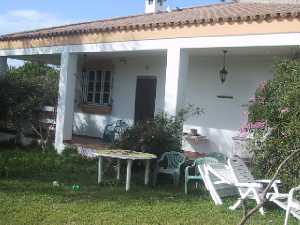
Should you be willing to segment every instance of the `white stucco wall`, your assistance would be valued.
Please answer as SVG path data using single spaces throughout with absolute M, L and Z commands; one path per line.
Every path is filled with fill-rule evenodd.
M 199 117 L 190 118 L 185 124 L 184 130 L 188 131 L 191 128 L 197 128 L 200 132 L 200 134 L 208 137 L 210 143 L 198 145 L 195 149 L 204 152 L 217 151 L 226 153 L 230 155 L 232 148 L 232 137 L 236 135 L 239 128 L 242 117 L 242 112 L 248 107 L 242 106 L 248 103 L 248 99 L 253 96 L 257 86 L 260 81 L 271 79 L 273 75 L 273 70 L 272 66 L 274 61 L 274 57 L 258 56 L 234 56 L 228 58 L 227 68 L 229 73 L 226 82 L 222 85 L 219 78 L 219 71 L 222 67 L 222 57 L 212 57 L 192 56 L 190 59 L 190 70 L 188 86 L 186 95 L 186 102 L 204 108 L 205 114 Z M 233 96 L 233 99 L 221 99 L 216 97 L 219 95 Z
M 155 109 L 156 112 L 162 111 L 164 104 L 165 71 L 166 65 L 166 57 L 162 55 L 153 56 L 125 57 L 126 62 L 117 58 L 113 59 L 113 88 L 112 93 L 113 99 L 112 114 L 107 116 L 103 115 L 96 115 L 81 113 L 77 107 L 74 117 L 74 124 L 73 129 L 75 134 L 101 137 L 106 124 L 107 124 L 115 120 L 121 119 L 131 124 L 134 120 L 135 104 L 136 81 L 138 76 L 157 76 L 156 108 Z M 79 96 L 80 89 L 77 87 L 77 96 Z
M 236 135 L 241 123 L 242 115 L 249 98 L 253 96 L 259 82 L 273 78 L 273 56 L 229 56 L 227 66 L 229 73 L 226 82 L 222 85 L 219 79 L 219 71 L 222 67 L 222 57 L 210 56 L 190 56 L 188 81 L 185 93 L 186 104 L 192 104 L 204 108 L 205 114 L 199 117 L 190 118 L 184 125 L 184 130 L 187 131 L 191 128 L 197 128 L 201 134 L 208 137 L 209 143 L 198 146 L 194 146 L 196 150 L 204 152 L 216 151 L 223 152 L 229 155 L 232 151 L 232 137 Z M 166 55 L 158 56 L 126 57 L 126 63 L 122 62 L 118 59 L 113 59 L 114 68 L 113 101 L 112 114 L 105 116 L 81 113 L 79 109 L 75 109 L 74 122 L 74 133 L 76 134 L 100 137 L 106 124 L 114 120 L 121 119 L 126 121 L 132 124 L 134 118 L 136 81 L 138 76 L 157 76 L 156 112 L 162 111 L 164 107 L 165 78 L 166 70 Z M 216 97 L 219 95 L 224 95 L 233 96 L 233 99 L 221 99 Z M 81 90 L 77 89 L 77 94 Z

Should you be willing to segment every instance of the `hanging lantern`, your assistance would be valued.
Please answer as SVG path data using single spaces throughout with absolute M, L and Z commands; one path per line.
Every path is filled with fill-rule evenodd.
M 227 50 L 224 50 L 223 52 L 224 56 L 223 63 L 223 67 L 220 71 L 219 74 L 222 85 L 226 80 L 226 78 L 228 74 L 228 72 L 226 68 L 226 58 Z

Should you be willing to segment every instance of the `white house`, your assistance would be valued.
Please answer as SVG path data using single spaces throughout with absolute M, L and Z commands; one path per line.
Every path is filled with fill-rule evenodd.
M 120 119 L 130 122 L 151 117 L 157 112 L 165 111 L 173 115 L 189 103 L 204 108 L 205 114 L 198 118 L 191 118 L 184 125 L 184 129 L 197 128 L 201 134 L 207 136 L 209 141 L 204 151 L 230 152 L 232 148 L 232 140 L 240 126 L 242 114 L 247 106 L 249 97 L 253 96 L 259 82 L 272 78 L 274 58 L 294 54 L 299 51 L 300 41 L 300 0 L 286 0 L 281 4 L 279 0 L 240 0 L 210 5 L 165 11 L 166 0 L 145 0 L 145 14 L 83 23 L 0 36 L 0 74 L 4 74 L 7 67 L 7 58 L 30 60 L 60 65 L 59 97 L 55 145 L 60 152 L 63 148 L 64 141 L 71 140 L 73 134 L 101 137 L 105 125 L 112 121 Z M 224 51 L 227 51 L 225 67 L 228 72 L 225 81 L 221 82 L 219 71 L 224 67 Z

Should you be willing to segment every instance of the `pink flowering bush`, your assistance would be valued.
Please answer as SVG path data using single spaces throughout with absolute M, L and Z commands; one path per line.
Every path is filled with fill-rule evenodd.
M 275 76 L 273 80 L 260 83 L 257 89 L 254 99 L 251 99 L 249 110 L 249 128 L 253 128 L 253 135 L 254 139 L 251 142 L 250 147 L 253 151 L 255 156 L 254 162 L 255 170 L 261 177 L 272 176 L 280 163 L 289 155 L 291 151 L 300 147 L 300 60 L 283 59 L 275 65 Z M 300 181 L 300 157 L 298 154 L 285 168 L 280 178 L 287 187 L 299 185 Z M 263 137 L 266 133 L 266 129 L 262 128 L 272 128 L 271 134 L 265 139 Z M 257 145 L 257 140 L 265 140 L 260 145 Z

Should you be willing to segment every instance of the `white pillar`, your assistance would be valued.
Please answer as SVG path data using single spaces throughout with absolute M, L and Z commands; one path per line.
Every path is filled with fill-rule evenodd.
M 7 57 L 0 57 L 0 77 L 5 75 L 7 71 L 8 67 L 7 62 Z
M 164 111 L 172 115 L 176 115 L 177 112 L 184 108 L 185 100 L 185 95 L 188 75 L 189 59 L 188 51 L 175 47 L 168 49 L 167 58 L 166 78 L 165 89 L 165 94 Z
M 75 89 L 78 57 L 79 56 L 65 52 L 61 54 L 60 80 L 59 78 L 59 93 L 57 111 L 56 127 L 55 140 L 55 147 L 60 154 L 63 151 L 64 147 L 63 141 L 68 140 L 72 140 L 73 123 L 74 113 Z

